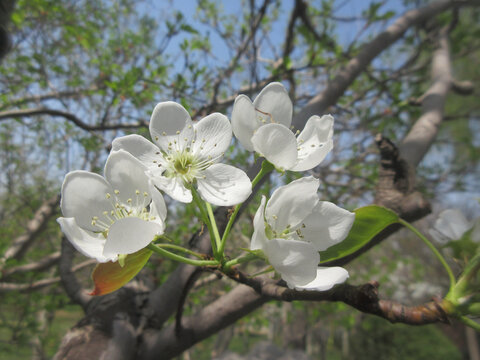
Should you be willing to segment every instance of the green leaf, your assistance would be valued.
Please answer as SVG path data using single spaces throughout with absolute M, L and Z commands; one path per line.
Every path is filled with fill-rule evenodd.
M 346 239 L 324 251 L 320 252 L 321 263 L 342 258 L 355 252 L 366 244 L 381 231 L 390 225 L 398 222 L 399 218 L 397 214 L 391 210 L 377 205 L 371 205 L 359 208 L 354 211 L 356 215 L 354 223 L 350 232 Z
M 118 262 L 113 262 L 99 263 L 93 271 L 92 276 L 95 286 L 94 290 L 89 295 L 104 295 L 117 290 L 134 278 L 145 265 L 152 254 L 151 250 L 145 248 L 134 253 L 126 255 L 123 266 Z

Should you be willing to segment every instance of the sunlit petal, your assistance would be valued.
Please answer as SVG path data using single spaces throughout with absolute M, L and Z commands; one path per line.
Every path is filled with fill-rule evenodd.
M 315 206 L 318 202 L 317 190 L 319 185 L 319 180 L 309 176 L 293 181 L 287 185 L 278 188 L 273 192 L 271 197 L 266 206 L 265 217 L 274 230 L 282 231 L 288 227 L 293 228 L 297 227 L 312 211 Z
M 299 290 L 303 290 L 324 291 L 331 289 L 334 285 L 343 283 L 349 278 L 348 271 L 343 268 L 339 267 L 319 267 L 317 270 L 316 278 L 312 281 L 304 285 L 295 285 L 295 289 Z
M 318 251 L 322 251 L 344 240 L 348 234 L 353 224 L 355 218 L 355 214 L 339 207 L 331 202 L 320 201 L 313 209 L 311 214 L 303 220 L 304 227 L 301 230 L 304 240 L 309 241 L 315 246 Z
M 96 216 L 102 222 L 111 223 L 104 215 L 104 211 L 110 211 L 113 207 L 112 203 L 114 199 L 114 190 L 105 180 L 101 175 L 79 170 L 71 172 L 66 175 L 62 186 L 61 195 L 61 208 L 62 212 L 65 217 L 74 217 L 78 226 L 84 229 L 92 231 L 99 231 L 98 227 L 92 224 L 93 217 Z
M 284 126 L 279 124 L 269 124 L 261 127 L 257 130 L 251 140 L 255 151 L 264 157 L 279 169 L 287 170 L 294 166 L 297 160 L 297 142 L 295 137 L 291 130 Z
M 246 200 L 251 193 L 252 189 L 250 180 L 244 171 L 232 166 L 224 164 L 215 164 L 203 171 L 204 178 L 198 179 L 198 191 L 203 200 L 215 205 L 222 206 L 230 206 L 238 204 Z

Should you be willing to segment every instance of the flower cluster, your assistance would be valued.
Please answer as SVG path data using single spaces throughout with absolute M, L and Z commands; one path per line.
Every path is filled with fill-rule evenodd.
M 121 266 L 100 269 L 97 273 L 109 273 L 120 270 L 126 264 L 135 263 L 128 272 L 128 279 L 135 275 L 148 259 L 150 249 L 168 257 L 198 265 L 211 265 L 212 261 L 191 260 L 172 253 L 152 241 L 164 237 L 167 210 L 162 192 L 183 203 L 195 201 L 210 232 L 215 265 L 226 264 L 223 252 L 225 242 L 236 215 L 231 216 L 223 236 L 220 238 L 210 204 L 218 206 L 236 206 L 236 212 L 252 192 L 252 183 L 244 171 L 220 162 L 231 143 L 232 132 L 247 150 L 254 151 L 279 171 L 306 171 L 318 165 L 333 147 L 333 116 L 311 116 L 301 134 L 294 134 L 290 129 L 293 107 L 287 92 L 281 83 L 271 83 L 262 90 L 253 102 L 244 95 L 238 96 L 234 104 L 231 123 L 225 115 L 214 113 L 194 123 L 188 112 L 179 104 L 172 102 L 161 102 L 154 108 L 149 125 L 152 142 L 139 135 L 128 135 L 114 139 L 104 170 L 104 176 L 84 171 L 74 171 L 66 175 L 62 188 L 61 208 L 63 215 L 58 221 L 67 238 L 82 254 L 96 259 L 99 263 L 118 262 Z M 355 215 L 329 202 L 320 201 L 317 192 L 319 180 L 310 176 L 292 182 L 275 190 L 268 201 L 264 196 L 255 217 L 251 249 L 261 253 L 292 289 L 326 290 L 346 280 L 348 273 L 343 267 L 323 268 L 318 266 L 320 259 L 319 252 L 343 240 L 351 228 Z M 176 246 L 175 250 L 195 255 L 189 250 Z

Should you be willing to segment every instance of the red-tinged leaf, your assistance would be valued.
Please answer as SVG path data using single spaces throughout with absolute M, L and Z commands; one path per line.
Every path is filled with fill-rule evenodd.
M 125 256 L 125 263 L 123 267 L 118 262 L 113 262 L 99 263 L 92 272 L 92 276 L 95 286 L 94 290 L 89 295 L 104 295 L 117 290 L 133 279 L 146 264 L 152 253 L 152 251 L 145 248 L 135 253 Z

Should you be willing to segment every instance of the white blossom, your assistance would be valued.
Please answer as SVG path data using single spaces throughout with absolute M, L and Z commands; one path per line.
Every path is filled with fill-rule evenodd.
M 152 114 L 149 128 L 154 144 L 139 135 L 130 135 L 118 138 L 113 141 L 113 151 L 124 149 L 140 160 L 147 167 L 147 174 L 156 186 L 178 201 L 187 202 L 192 202 L 192 194 L 190 188 L 195 185 L 202 199 L 212 204 L 222 206 L 231 206 L 242 202 L 251 194 L 251 183 L 246 173 L 236 167 L 219 163 L 231 142 L 232 132 L 230 123 L 226 116 L 219 113 L 214 113 L 193 124 L 187 111 L 179 104 L 172 102 L 164 102 L 157 104 Z
M 312 177 L 305 177 L 278 188 L 273 193 L 267 203 L 264 195 L 254 218 L 254 231 L 251 244 L 251 250 L 262 250 L 271 264 L 287 283 L 290 288 L 313 290 L 327 290 L 336 284 L 344 282 L 348 277 L 348 272 L 340 267 L 319 267 L 320 257 L 319 252 L 345 239 L 349 232 L 354 220 L 355 214 L 341 208 L 329 202 L 319 200 L 317 192 L 319 180 Z
M 304 129 L 297 137 L 290 129 L 292 118 L 292 103 L 287 92 L 281 83 L 274 82 L 266 86 L 258 95 L 253 102 L 245 95 L 239 95 L 235 101 L 232 113 L 232 127 L 235 135 L 247 150 L 254 151 L 263 156 L 277 168 L 281 170 L 303 171 L 311 169 L 321 163 L 333 147 L 333 126 L 334 120 L 331 115 L 325 115 L 321 117 L 315 115 L 309 118 Z
M 116 261 L 119 255 L 131 254 L 145 247 L 153 240 L 155 236 L 163 234 L 166 215 L 167 210 L 162 196 L 149 181 L 145 173 L 145 167 L 130 154 L 124 151 L 117 151 L 110 154 L 107 160 L 104 171 L 105 177 L 86 171 L 74 171 L 67 174 L 62 185 L 61 196 L 61 209 L 64 216 L 57 219 L 67 238 L 79 252 L 100 262 Z
M 456 209 L 446 209 L 440 213 L 432 228 L 429 231 L 430 235 L 440 244 L 445 244 L 453 240 L 460 240 L 464 234 L 474 227 L 471 237 L 473 241 L 480 242 L 480 223 L 474 221 L 472 222 L 468 221 L 460 210 Z

